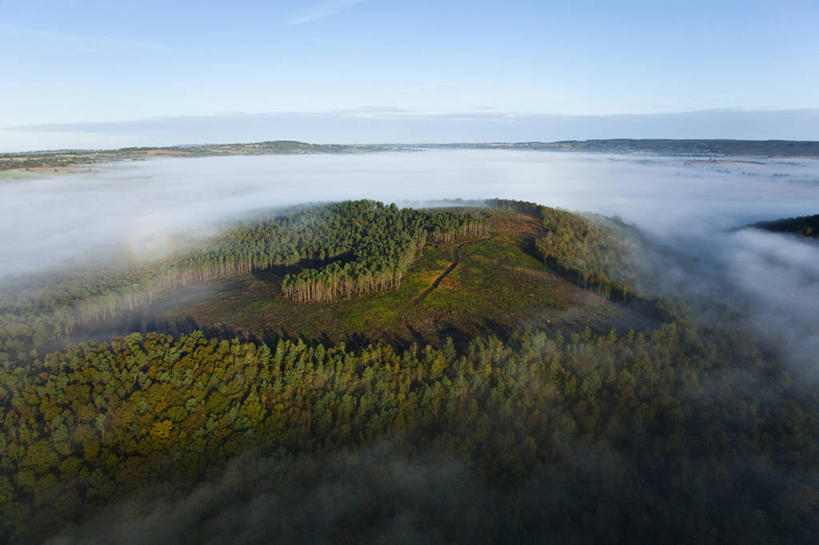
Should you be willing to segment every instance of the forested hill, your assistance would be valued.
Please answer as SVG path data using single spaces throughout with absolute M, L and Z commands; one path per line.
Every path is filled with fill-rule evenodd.
M 471 208 L 416 210 L 369 201 L 350 201 L 315 207 L 298 207 L 229 226 L 221 233 L 199 243 L 197 249 L 155 261 L 67 270 L 13 282 L 0 291 L 0 365 L 18 365 L 56 347 L 79 331 L 92 330 L 116 319 L 122 323 L 116 330 L 127 334 L 128 315 L 157 302 L 173 301 L 175 293 L 188 286 L 206 286 L 218 294 L 196 306 L 167 311 L 170 323 L 200 323 L 263 335 L 269 327 L 292 335 L 341 338 L 364 335 L 382 338 L 414 338 L 421 330 L 428 341 L 440 331 L 479 333 L 519 330 L 522 323 L 542 323 L 574 330 L 589 326 L 601 329 L 640 327 L 654 319 L 606 301 L 629 302 L 641 296 L 636 290 L 637 273 L 631 265 L 632 246 L 618 233 L 601 223 L 561 210 L 515 201 L 490 201 L 491 208 Z M 603 297 L 588 299 L 576 285 Z M 410 285 L 399 291 L 408 272 L 413 271 Z M 397 292 L 375 299 L 373 294 Z M 427 250 L 432 253 L 415 266 Z
M 147 323 L 168 333 L 213 328 L 265 338 L 269 334 L 315 338 L 435 342 L 448 335 L 463 343 L 476 334 L 507 335 L 528 325 L 546 325 L 569 332 L 591 327 L 596 331 L 641 329 L 668 316 L 636 289 L 641 272 L 634 269 L 636 242 L 614 228 L 615 224 L 532 203 L 493 200 L 487 206 L 417 210 L 369 201 L 352 201 L 282 210 L 228 226 L 216 235 L 196 243 L 180 241 L 183 252 L 156 260 L 67 269 L 13 281 L 0 290 L 0 365 L 23 364 L 70 339 L 81 341 L 101 330 L 112 332 L 149 331 Z
M 529 202 L 493 200 L 484 207 L 413 211 L 367 200 L 284 210 L 233 225 L 193 249 L 152 262 L 124 264 L 108 269 L 58 271 L 0 292 L 0 542 L 15 543 L 311 543 L 698 543 L 813 543 L 819 529 L 819 396 L 799 370 L 785 368 L 771 348 L 735 332 L 704 325 L 684 310 L 635 328 L 601 328 L 600 313 L 621 320 L 643 297 L 633 286 L 640 273 L 629 264 L 633 249 L 614 224 Z M 258 326 L 277 316 L 319 329 L 319 335 L 239 336 L 236 329 L 175 334 L 127 329 L 79 343 L 63 343 L 82 322 L 124 315 L 179 286 L 203 284 L 216 291 L 227 286 L 210 310 Z M 434 341 L 391 342 L 389 335 L 363 343 L 332 340 L 325 324 L 348 332 L 373 328 L 362 316 L 390 316 L 389 326 L 415 328 L 414 315 L 433 321 Z M 517 328 L 498 336 L 474 328 L 465 343 L 448 335 L 444 320 L 495 324 L 508 314 Z
M 796 234 L 813 239 L 819 238 L 819 215 L 808 216 L 782 219 L 765 222 L 760 222 L 751 226 L 771 232 Z

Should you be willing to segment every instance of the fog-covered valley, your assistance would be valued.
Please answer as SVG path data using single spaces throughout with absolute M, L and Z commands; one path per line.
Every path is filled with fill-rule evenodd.
M 496 151 L 431 151 L 424 152 L 171 159 L 116 163 L 92 167 L 88 172 L 52 174 L 41 178 L 5 179 L 0 182 L 0 252 L 4 256 L 0 274 L 24 273 L 106 245 L 125 245 L 134 251 L 155 251 L 150 243 L 175 230 L 206 231 L 221 220 L 240 217 L 257 210 L 301 203 L 363 198 L 414 205 L 442 199 L 480 199 L 496 197 L 528 200 L 568 209 L 616 215 L 664 239 L 710 239 L 719 232 L 756 221 L 815 213 L 819 205 L 819 160 L 767 159 L 713 161 L 697 158 Z
M 797 544 L 814 535 L 815 467 L 819 366 L 819 247 L 815 239 L 746 227 L 756 222 L 819 212 L 819 160 L 727 159 L 484 150 L 165 159 L 95 165 L 86 171 L 0 179 L 0 286 L 4 300 L 0 396 L 9 433 L 0 437 L 10 456 L 0 459 L 1 534 L 19 543 L 177 543 L 333 542 L 600 543 L 602 537 L 644 543 L 774 540 L 786 525 Z M 330 252 L 326 244 L 360 231 L 377 258 L 418 237 L 390 227 L 427 221 L 445 228 L 420 232 L 422 253 L 409 245 L 397 282 L 333 298 L 299 291 L 287 272 L 341 271 L 355 263 L 355 245 Z M 604 264 L 606 276 L 568 276 L 547 246 Z M 418 208 L 484 203 L 479 209 L 414 211 L 358 202 L 285 210 L 293 204 L 369 199 Z M 367 336 L 383 314 L 395 317 L 383 329 L 410 329 L 413 338 Z M 263 241 L 271 262 L 247 261 L 246 241 Z M 517 200 L 592 214 L 585 218 Z M 433 321 L 432 339 L 415 327 Z M 359 269 L 355 280 L 371 281 L 371 271 Z M 618 278 L 635 281 L 624 292 Z
M 478 200 L 495 197 L 526 200 L 557 207 L 618 217 L 640 228 L 661 247 L 667 247 L 689 259 L 671 259 L 668 254 L 650 256 L 653 288 L 663 294 L 697 294 L 705 300 L 725 299 L 738 304 L 739 315 L 780 341 L 804 364 L 819 351 L 819 335 L 813 325 L 819 317 L 818 246 L 791 236 L 738 228 L 757 221 L 812 214 L 819 210 L 819 161 L 810 159 L 702 158 L 570 153 L 460 150 L 454 151 L 170 159 L 104 164 L 85 171 L 0 181 L 1 275 L 16 276 L 55 267 L 67 259 L 84 260 L 117 254 L 146 260 L 174 252 L 180 231 L 195 239 L 214 233 L 223 221 L 248 217 L 259 211 L 301 203 L 365 198 L 421 207 L 451 199 Z
M 0 545 L 269 545 L 608 545 L 814 545 L 819 539 L 819 48 L 818 2 L 383 2 L 372 0 L 306 0 L 302 2 L 79 2 L 0 0 L 0 310 Z

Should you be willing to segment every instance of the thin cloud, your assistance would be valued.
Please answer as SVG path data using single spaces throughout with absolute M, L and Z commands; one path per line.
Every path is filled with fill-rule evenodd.
M 104 36 L 80 35 L 48 30 L 43 30 L 0 23 L 0 33 L 16 37 L 35 39 L 38 43 L 61 48 L 69 48 L 85 52 L 95 52 L 113 49 L 132 49 L 154 51 L 169 51 L 168 47 L 162 44 Z
M 519 124 L 522 133 L 533 126 L 542 131 L 575 133 L 563 139 L 616 138 L 694 138 L 699 139 L 720 138 L 816 140 L 819 135 L 815 129 L 819 116 L 819 109 L 779 110 L 756 110 L 734 109 L 635 114 L 575 115 L 505 111 L 487 106 L 476 107 L 471 111 L 433 112 L 386 106 L 369 105 L 364 107 L 321 111 L 294 111 L 259 113 L 231 112 L 209 115 L 186 115 L 153 117 L 131 120 L 26 124 L 10 126 L 0 126 L 0 130 L 50 132 L 102 132 L 144 129 L 161 125 L 165 127 L 192 124 L 206 124 L 230 122 L 272 122 L 294 119 L 344 120 L 365 118 L 376 120 L 424 123 L 445 122 L 495 123 L 515 121 Z M 527 140 L 524 133 L 510 139 L 516 141 Z M 747 127 L 754 127 L 757 131 L 749 131 Z M 561 139 L 557 133 L 551 139 Z
M 46 123 L 0 127 L 0 153 L 48 149 L 107 148 L 133 146 L 159 146 L 262 141 L 279 139 L 338 144 L 394 143 L 513 142 L 602 139 L 610 138 L 749 139 L 818 140 L 819 110 L 692 112 L 641 115 L 571 116 L 485 110 L 437 113 L 372 105 L 367 107 L 319 112 L 227 113 L 215 115 L 159 117 L 117 121 Z
M 346 9 L 362 3 L 368 0 L 323 0 L 295 12 L 291 15 L 287 22 L 289 26 L 295 26 L 316 21 L 333 16 Z

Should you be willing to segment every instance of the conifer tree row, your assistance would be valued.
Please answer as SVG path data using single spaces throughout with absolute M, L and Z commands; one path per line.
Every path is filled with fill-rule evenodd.
M 321 302 L 365 293 L 392 290 L 399 286 L 404 274 L 420 254 L 428 239 L 439 241 L 451 241 L 454 237 L 466 235 L 475 236 L 485 232 L 485 226 L 473 216 L 449 211 L 425 212 L 408 209 L 400 210 L 392 204 L 389 208 L 374 202 L 370 214 L 359 214 L 365 218 L 362 229 L 352 234 L 346 260 L 333 262 L 321 268 L 308 269 L 285 277 L 282 287 L 285 297 L 298 302 Z
M 284 280 L 284 295 L 295 301 L 324 301 L 356 294 L 394 289 L 428 240 L 448 241 L 458 236 L 481 234 L 486 225 L 473 214 L 465 211 L 400 209 L 394 204 L 388 206 L 374 201 L 359 200 L 312 207 L 302 207 L 230 226 L 217 235 L 199 244 L 198 250 L 148 263 L 132 263 L 55 272 L 13 282 L 0 293 L 0 366 L 27 360 L 31 352 L 51 340 L 69 335 L 77 324 L 108 319 L 151 303 L 172 289 L 281 265 L 306 267 L 302 272 L 290 275 Z

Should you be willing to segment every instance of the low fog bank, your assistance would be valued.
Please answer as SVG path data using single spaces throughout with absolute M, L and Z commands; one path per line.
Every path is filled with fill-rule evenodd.
M 391 446 L 381 444 L 366 448 L 347 450 L 331 456 L 303 456 L 293 459 L 267 458 L 255 451 L 247 452 L 233 460 L 215 482 L 200 486 L 179 501 L 157 500 L 157 490 L 135 496 L 104 511 L 92 521 L 48 541 L 52 545 L 62 545 L 107 542 L 127 544 L 232 543 L 264 543 L 274 539 L 278 543 L 336 543 L 341 536 L 357 536 L 367 543 L 425 543 L 474 542 L 488 526 L 468 510 L 478 508 L 486 517 L 489 497 L 465 465 L 449 457 L 410 457 Z
M 241 157 L 149 161 L 108 165 L 88 173 L 0 183 L 0 227 L 11 236 L 2 237 L 3 274 L 31 272 L 104 246 L 124 246 L 136 257 L 151 257 L 179 230 L 207 235 L 222 221 L 290 204 L 366 197 L 412 205 L 439 205 L 452 197 L 473 201 L 494 197 L 529 200 L 552 206 L 616 216 L 642 229 L 649 242 L 645 265 L 652 271 L 651 288 L 664 295 L 683 295 L 718 320 L 731 319 L 782 351 L 793 365 L 813 370 L 819 350 L 819 243 L 742 227 L 757 221 L 819 212 L 819 160 L 773 160 L 718 163 L 685 158 L 493 151 L 434 152 L 357 155 Z M 114 504 L 48 541 L 55 545 L 90 543 L 261 543 L 276 539 L 282 542 L 327 543 L 350 540 L 366 543 L 592 542 L 591 536 L 611 535 L 614 542 L 635 535 L 654 536 L 696 533 L 698 525 L 675 516 L 681 506 L 697 506 L 705 489 L 715 500 L 745 498 L 749 482 L 759 489 L 757 508 L 797 490 L 804 475 L 791 475 L 762 461 L 732 454 L 703 478 L 698 462 L 671 479 L 646 480 L 636 461 L 604 447 L 573 444 L 559 462 L 536 467 L 532 475 L 511 489 L 493 488 L 469 462 L 445 456 L 413 456 L 386 444 L 321 457 L 267 458 L 251 451 L 234 460 L 221 475 L 191 491 L 152 489 Z M 773 537 L 750 525 L 736 527 L 749 542 Z M 589 513 L 588 521 L 571 519 L 571 513 Z M 718 521 L 725 510 L 706 511 Z M 726 466 L 733 479 L 723 479 Z
M 699 543 L 715 528 L 732 528 L 729 532 L 738 542 L 764 543 L 781 537 L 781 530 L 766 522 L 762 509 L 770 509 L 769 501 L 781 502 L 805 478 L 742 456 L 706 463 L 684 465 L 672 478 L 648 476 L 637 459 L 603 446 L 574 441 L 565 445 L 561 459 L 535 466 L 528 478 L 502 486 L 491 484 L 476 464 L 447 455 L 408 453 L 406 447 L 382 443 L 327 455 L 302 455 L 294 457 L 267 457 L 254 450 L 235 457 L 217 478 L 182 495 L 170 485 L 143 491 L 98 512 L 94 517 L 47 540 L 46 545 L 88 545 L 102 543 L 137 545 L 298 543 L 303 544 L 496 544 L 547 543 L 573 545 L 607 542 L 654 543 L 662 542 Z M 715 498 L 743 498 L 727 505 L 704 510 L 703 495 Z M 810 528 L 794 528 L 796 534 L 810 534 Z M 747 516 L 747 524 L 736 526 L 738 516 Z M 702 470 L 715 478 L 703 482 Z
M 731 243 L 722 259 L 727 270 L 727 276 L 747 297 L 751 310 L 749 318 L 757 331 L 786 351 L 790 360 L 818 371 L 819 357 L 819 264 L 819 243 L 804 240 L 797 236 L 774 234 L 753 229 L 744 229 L 728 239 Z
M 618 216 L 660 236 L 693 236 L 756 221 L 819 211 L 819 160 L 774 160 L 724 163 L 672 158 L 572 153 L 499 151 L 431 151 L 353 155 L 303 155 L 162 159 L 95 166 L 91 172 L 52 175 L 36 179 L 0 179 L 0 256 L 0 275 L 25 273 L 107 245 L 117 245 L 147 256 L 162 250 L 162 243 L 170 233 L 185 230 L 204 235 L 209 227 L 255 210 L 301 203 L 361 198 L 410 203 L 454 198 L 481 199 L 496 197 L 532 200 L 543 204 Z
M 819 252 L 817 244 L 791 237 L 735 228 L 754 222 L 819 212 L 819 161 L 806 159 L 766 159 L 709 161 L 699 158 L 487 150 L 460 150 L 349 155 L 304 155 L 163 159 L 96 166 L 89 172 L 56 175 L 35 179 L 0 180 L 0 277 L 34 272 L 69 259 L 116 247 L 134 258 L 151 258 L 173 250 L 174 233 L 184 232 L 195 237 L 212 233 L 220 223 L 261 210 L 301 203 L 364 198 L 415 205 L 455 198 L 474 200 L 496 197 L 534 201 L 551 206 L 617 216 L 645 231 L 654 240 L 687 257 L 695 266 L 681 267 L 671 261 L 654 263 L 660 287 L 665 282 L 672 291 L 686 290 L 710 298 L 741 299 L 747 316 L 769 336 L 800 353 L 802 363 L 818 351 L 819 334 L 810 324 L 816 322 L 819 285 L 816 274 Z
M 767 348 L 801 370 L 807 370 L 818 379 L 819 329 L 816 325 L 819 312 L 819 244 L 796 235 L 777 234 L 748 227 L 738 229 L 706 231 L 700 233 L 662 238 L 649 235 L 646 242 L 631 256 L 645 275 L 639 287 L 643 292 L 672 298 L 683 303 L 699 319 L 723 328 L 749 332 Z

